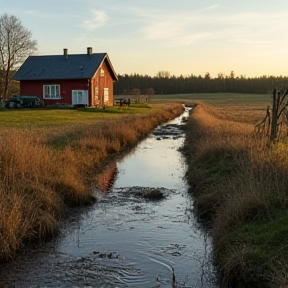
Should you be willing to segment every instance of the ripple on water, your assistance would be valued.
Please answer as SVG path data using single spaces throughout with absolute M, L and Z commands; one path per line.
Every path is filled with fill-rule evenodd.
M 188 188 L 184 178 L 185 172 L 185 161 L 178 149 L 183 145 L 184 135 L 181 116 L 173 121 L 159 127 L 155 130 L 153 135 L 142 142 L 128 155 L 121 160 L 109 166 L 98 178 L 100 185 L 95 191 L 98 199 L 94 206 L 79 209 L 71 214 L 70 221 L 63 223 L 62 236 L 18 257 L 15 261 L 8 264 L 0 272 L 0 287 L 47 287 L 101 287 L 105 288 L 126 287 L 144 288 L 161 287 L 194 287 L 213 288 L 217 287 L 213 282 L 213 271 L 210 260 L 210 241 L 206 234 L 200 229 L 194 218 L 192 208 L 192 200 L 187 192 Z M 158 189 L 162 196 L 152 200 L 143 192 Z

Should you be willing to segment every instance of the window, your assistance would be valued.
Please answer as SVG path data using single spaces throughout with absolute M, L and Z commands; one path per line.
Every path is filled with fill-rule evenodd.
M 99 92 L 99 90 L 97 86 L 95 88 L 95 92 L 94 96 L 95 100 L 98 100 Z
M 46 99 L 57 99 L 61 98 L 60 93 L 60 85 L 43 85 L 43 98 Z
M 105 103 L 109 101 L 109 88 L 104 88 L 104 103 Z

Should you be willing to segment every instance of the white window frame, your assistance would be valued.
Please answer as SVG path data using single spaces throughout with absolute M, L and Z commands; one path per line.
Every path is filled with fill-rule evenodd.
M 43 99 L 61 99 L 60 90 L 60 85 L 58 84 L 53 84 L 51 85 L 43 85 Z

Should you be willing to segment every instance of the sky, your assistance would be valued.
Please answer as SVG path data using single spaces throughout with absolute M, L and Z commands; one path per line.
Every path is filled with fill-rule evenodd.
M 171 75 L 180 76 L 199 75 L 203 76 L 208 72 L 214 79 L 220 72 L 228 76 L 233 70 L 236 76 L 257 77 L 265 75 L 288 76 L 288 0 L 282 0 L 104 0 L 0 0 L 0 15 L 6 14 L 18 17 L 24 27 L 32 32 L 32 38 L 38 41 L 38 55 L 59 55 L 63 53 L 63 49 L 67 48 L 69 54 L 79 54 L 86 53 L 88 47 L 92 47 L 94 53 L 101 52 L 107 52 L 117 74 L 135 74 L 154 76 L 160 71 L 168 71 Z

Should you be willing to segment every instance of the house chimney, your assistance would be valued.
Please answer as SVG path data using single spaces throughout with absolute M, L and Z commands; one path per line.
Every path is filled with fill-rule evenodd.
M 66 48 L 64 48 L 63 51 L 64 56 L 67 58 L 68 58 L 68 49 Z
M 93 51 L 92 53 L 92 47 L 87 47 L 87 55 L 92 55 Z

